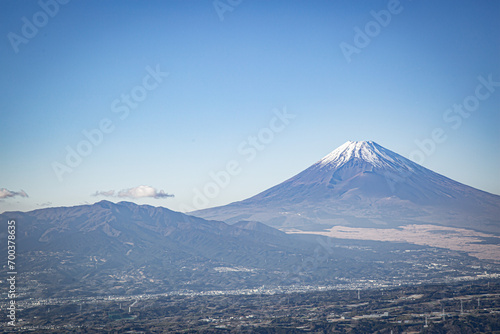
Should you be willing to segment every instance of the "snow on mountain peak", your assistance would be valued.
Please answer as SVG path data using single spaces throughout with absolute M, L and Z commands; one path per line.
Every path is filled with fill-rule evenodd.
M 328 165 L 334 168 L 338 167 L 355 158 L 363 160 L 377 167 L 380 167 L 388 164 L 392 165 L 396 163 L 397 157 L 393 157 L 390 151 L 389 151 L 372 141 L 348 141 L 333 151 L 318 162 L 321 167 Z

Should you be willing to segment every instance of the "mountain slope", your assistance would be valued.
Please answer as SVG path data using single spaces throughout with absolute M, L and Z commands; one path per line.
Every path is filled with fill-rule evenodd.
M 95 204 L 63 208 L 49 208 L 26 212 L 6 212 L 0 216 L 18 221 L 19 228 L 23 228 L 23 233 L 18 236 L 19 241 L 27 250 L 36 249 L 48 249 L 56 251 L 67 250 L 81 251 L 83 249 L 75 249 L 73 239 L 77 240 L 85 236 L 92 236 L 92 242 L 85 245 L 84 251 L 91 255 L 93 251 L 102 253 L 102 249 L 113 248 L 124 250 L 114 259 L 121 258 L 130 260 L 130 255 L 140 250 L 140 252 L 169 251 L 180 254 L 190 254 L 209 258 L 229 249 L 243 257 L 247 257 L 246 252 L 253 250 L 260 251 L 270 245 L 288 244 L 285 234 L 280 234 L 282 238 L 271 238 L 268 233 L 262 233 L 256 230 L 240 228 L 218 221 L 209 221 L 159 207 L 122 202 L 116 204 L 106 201 L 102 201 Z
M 304 171 L 285 181 L 244 201 L 232 203 L 225 206 L 192 212 L 196 216 L 233 222 L 241 220 L 256 220 L 278 228 L 320 229 L 326 226 L 340 225 L 366 227 L 381 226 L 395 226 L 411 223 L 429 223 L 447 226 L 465 227 L 488 232 L 500 233 L 499 223 L 500 211 L 500 196 L 487 193 L 457 182 L 423 167 L 371 141 L 347 142 Z
M 259 223 L 253 224 L 243 224 L 241 228 L 218 221 L 209 221 L 159 207 L 122 202 L 115 204 L 105 200 L 91 205 L 42 209 L 29 212 L 5 212 L 0 215 L 0 221 L 16 220 L 16 241 L 19 267 L 22 272 L 36 273 L 37 281 L 29 284 L 50 286 L 53 290 L 36 292 L 46 296 L 54 296 L 64 291 L 74 290 L 81 294 L 98 293 L 127 293 L 132 290 L 140 293 L 150 290 L 182 288 L 187 287 L 200 289 L 215 288 L 247 287 L 269 281 L 273 275 L 258 276 L 254 271 L 291 266 L 298 258 L 313 252 L 309 243 L 299 241 L 294 237 Z M 219 277 L 216 267 L 241 268 L 233 270 L 252 273 L 242 282 L 231 277 Z M 7 253 L 6 244 L 2 242 L 0 249 Z M 7 240 L 6 227 L 0 238 Z

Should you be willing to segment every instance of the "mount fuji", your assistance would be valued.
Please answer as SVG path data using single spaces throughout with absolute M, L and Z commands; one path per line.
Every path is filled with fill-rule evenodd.
M 248 199 L 223 206 L 196 211 L 191 214 L 207 219 L 215 219 L 233 223 L 243 220 L 248 221 L 258 221 L 283 230 L 317 231 L 334 226 L 345 226 L 361 228 L 387 228 L 417 224 L 428 224 L 500 234 L 500 196 L 485 192 L 460 183 L 430 170 L 414 162 L 371 141 L 348 141 L 302 172 L 283 182 Z

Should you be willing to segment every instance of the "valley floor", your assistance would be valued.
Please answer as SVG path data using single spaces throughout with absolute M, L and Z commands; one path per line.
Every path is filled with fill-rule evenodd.
M 338 290 L 280 293 L 178 295 L 160 296 L 138 299 L 101 299 L 92 304 L 68 300 L 64 303 L 36 305 L 28 304 L 18 311 L 19 320 L 14 328 L 2 322 L 0 329 L 5 332 L 26 332 L 49 333 L 67 332 L 82 333 L 120 332 L 139 333 L 194 333 L 198 332 L 213 333 L 424 333 L 500 333 L 500 282 L 498 278 L 442 284 L 415 285 L 392 288 L 375 288 L 360 290 Z M 1 309 L 1 317 L 6 317 L 5 307 Z
M 500 236 L 489 234 L 468 229 L 441 226 L 426 224 L 413 224 L 394 228 L 364 228 L 341 226 L 335 226 L 325 231 L 303 231 L 295 229 L 286 232 L 292 234 L 314 234 L 343 239 L 382 241 L 397 242 L 405 242 L 418 245 L 423 245 L 442 248 L 457 251 L 462 251 L 473 257 L 484 260 L 500 261 Z

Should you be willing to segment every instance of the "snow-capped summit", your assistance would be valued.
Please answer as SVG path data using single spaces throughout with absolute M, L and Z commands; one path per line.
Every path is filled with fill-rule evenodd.
M 371 163 L 375 166 L 381 166 L 387 163 L 394 163 L 395 161 L 391 156 L 391 152 L 385 149 L 372 141 L 348 141 L 336 149 L 319 161 L 320 166 L 328 165 L 332 167 L 337 167 L 354 158 L 360 159 Z
M 348 141 L 305 170 L 283 182 L 241 202 L 236 202 L 225 206 L 197 211 L 193 214 L 204 218 L 223 220 L 231 222 L 243 219 L 263 222 L 275 227 L 299 228 L 342 222 L 352 227 L 361 223 L 370 226 L 370 222 L 375 220 L 379 223 L 397 225 L 412 222 L 432 223 L 449 226 L 467 227 L 500 234 L 500 196 L 488 193 L 462 184 L 430 170 L 410 160 L 371 141 Z

